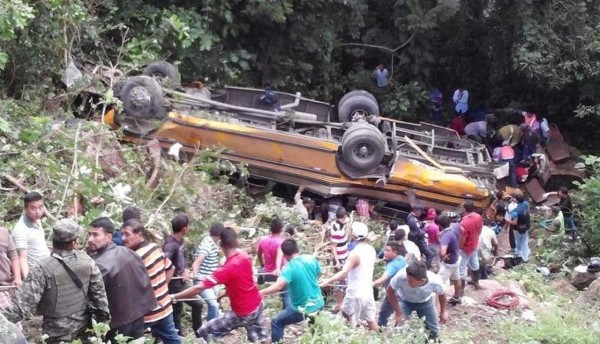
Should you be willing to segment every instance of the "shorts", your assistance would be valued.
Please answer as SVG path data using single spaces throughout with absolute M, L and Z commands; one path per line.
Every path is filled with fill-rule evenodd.
M 441 262 L 440 271 L 439 269 L 438 275 L 443 281 L 445 283 L 449 280 L 451 281 L 460 280 L 460 263 L 458 260 L 456 263 L 452 264 L 444 263 L 446 262 Z
M 376 307 L 375 302 L 371 294 L 370 297 L 354 298 L 345 297 L 342 306 L 342 311 L 344 315 L 348 320 L 351 327 L 355 327 L 360 324 L 361 320 L 370 321 L 376 321 Z

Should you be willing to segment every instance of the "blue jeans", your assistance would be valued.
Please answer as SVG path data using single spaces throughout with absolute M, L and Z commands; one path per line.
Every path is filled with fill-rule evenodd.
M 430 332 L 430 338 L 438 338 L 440 331 L 440 326 L 434 300 L 435 296 L 432 296 L 429 300 L 422 303 L 413 303 L 401 300 L 399 301 L 399 305 L 403 313 L 406 318 L 410 317 L 413 311 L 416 312 L 419 318 L 425 318 L 425 323 L 426 327 Z
M 517 179 L 516 168 L 515 159 L 503 159 L 502 162 L 505 162 L 509 164 L 509 176 L 511 184 L 511 187 L 516 188 L 517 186 Z
M 571 234 L 572 239 L 575 240 L 577 237 L 577 230 L 575 226 L 573 216 L 565 216 L 564 219 L 565 226 L 566 228 L 566 232 Z
M 385 295 L 381 302 L 380 313 L 379 311 L 378 320 L 378 326 L 383 327 L 387 326 L 389 318 L 394 312 L 392 307 L 386 296 Z
M 281 291 L 282 309 L 283 310 L 284 310 L 291 306 L 291 300 L 287 284 L 286 285 Z M 275 282 L 278 278 L 278 276 L 274 275 L 264 275 L 260 277 L 262 277 L 263 283 L 265 282 Z M 266 272 L 263 267 L 262 267 L 258 269 L 259 274 L 260 273 L 264 273 Z
M 210 288 L 202 291 L 199 296 L 204 299 L 207 305 L 207 312 L 206 321 L 210 321 L 220 315 L 219 305 L 216 300 L 217 296 L 214 288 Z
M 479 265 L 478 248 L 476 248 L 472 254 L 468 256 L 462 249 L 459 252 L 461 259 L 459 270 L 461 279 L 466 279 L 468 274 L 467 267 L 474 271 L 479 271 Z
M 271 337 L 272 343 L 278 343 L 283 339 L 285 326 L 288 325 L 298 323 L 306 319 L 306 315 L 296 311 L 290 306 L 277 314 L 271 321 L 271 331 L 272 329 Z
M 181 344 L 181 340 L 179 336 L 173 320 L 173 315 L 169 314 L 168 316 L 161 319 L 155 322 L 150 323 L 146 323 L 146 326 L 151 328 L 152 335 L 157 338 L 161 340 L 165 344 Z
M 517 254 L 522 258 L 524 262 L 528 262 L 529 258 L 530 252 L 528 244 L 529 244 L 529 240 L 528 231 L 523 234 L 520 234 L 517 230 L 513 233 L 515 234 L 516 248 Z

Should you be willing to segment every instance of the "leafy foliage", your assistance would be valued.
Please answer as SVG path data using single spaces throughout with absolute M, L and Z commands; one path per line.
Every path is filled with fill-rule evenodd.
M 597 205 L 600 200 L 600 158 L 596 156 L 583 156 L 583 167 L 589 171 L 589 177 L 585 178 L 582 184 L 577 183 L 579 189 L 574 198 L 579 206 L 578 212 L 576 214 L 581 219 L 581 223 L 578 229 L 583 243 L 585 247 L 582 253 L 586 257 L 591 257 L 600 254 L 600 233 L 597 229 L 600 224 L 600 215 L 598 212 Z

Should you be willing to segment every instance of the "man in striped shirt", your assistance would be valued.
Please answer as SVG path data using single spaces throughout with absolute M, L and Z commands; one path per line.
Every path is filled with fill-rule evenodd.
M 153 335 L 165 344 L 180 344 L 181 342 L 174 324 L 173 317 L 173 311 L 168 292 L 168 283 L 174 272 L 174 267 L 170 261 L 166 258 L 158 245 L 147 242 L 144 238 L 145 230 L 142 224 L 136 219 L 130 219 L 123 224 L 122 231 L 123 245 L 134 251 L 142 258 L 148 274 L 151 280 L 157 302 L 157 306 L 149 313 L 144 318 L 146 326 L 150 327 Z
M 336 211 L 336 220 L 332 223 L 329 236 L 331 244 L 330 248 L 332 256 L 333 264 L 336 267 L 342 267 L 349 255 L 349 249 L 348 245 L 349 237 L 348 228 L 350 224 L 347 222 L 353 222 L 351 217 L 348 221 L 346 209 L 341 205 Z M 339 287 L 335 297 L 336 303 L 336 310 L 341 310 L 343 300 L 345 296 L 345 287 Z
M 219 254 L 220 250 L 218 244 L 220 234 L 225 227 L 220 223 L 214 223 L 211 226 L 208 236 L 204 237 L 200 244 L 198 246 L 195 253 L 196 258 L 192 266 L 192 272 L 195 277 L 194 284 L 199 284 L 213 273 L 219 265 Z M 217 296 L 217 287 L 204 289 L 200 294 L 200 295 L 205 301 L 208 307 L 206 320 L 209 321 L 220 315 L 219 304 L 216 300 Z
M 346 221 L 346 211 L 343 207 L 339 207 L 336 211 L 336 219 L 331 226 L 330 233 L 331 250 L 334 266 L 343 266 L 347 258 L 349 253 L 348 246 L 348 233 Z

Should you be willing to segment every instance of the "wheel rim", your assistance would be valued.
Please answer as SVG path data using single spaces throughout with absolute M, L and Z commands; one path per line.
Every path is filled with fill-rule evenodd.
M 131 91 L 129 95 L 131 102 L 133 106 L 140 109 L 144 109 L 148 107 L 151 103 L 152 99 L 151 95 L 145 87 L 141 86 L 135 86 Z
M 369 144 L 361 144 L 356 147 L 353 151 L 354 156 L 358 159 L 362 161 L 368 160 L 373 156 L 374 152 L 373 147 Z
M 370 115 L 368 111 L 364 109 L 355 109 L 350 115 L 350 119 L 353 121 L 357 121 L 361 119 L 365 119 Z
M 162 120 L 154 119 L 140 119 L 127 116 L 121 117 L 119 121 L 121 128 L 127 131 L 139 134 L 146 134 L 152 132 L 156 128 L 162 124 Z
M 162 86 L 166 84 L 169 78 L 167 75 L 161 72 L 155 72 L 153 73 L 152 74 L 152 78 L 153 78 Z

